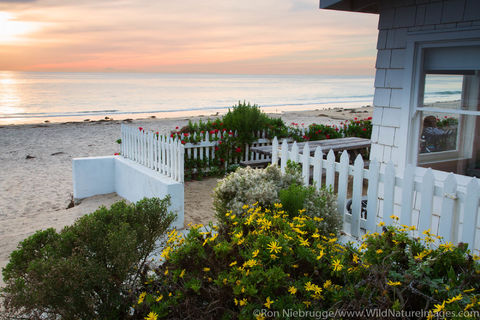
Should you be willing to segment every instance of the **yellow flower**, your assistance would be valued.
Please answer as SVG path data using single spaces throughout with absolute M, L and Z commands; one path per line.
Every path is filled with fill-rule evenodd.
M 326 280 L 324 284 L 323 283 L 323 287 L 326 289 L 329 288 L 332 284 L 331 280 Z
M 442 304 L 436 304 L 434 305 L 434 309 L 432 310 L 434 313 L 438 313 L 443 310 L 444 310 L 445 306 L 445 302 L 444 300 Z
M 159 295 L 161 296 L 157 297 L 156 302 L 158 302 L 162 300 L 163 299 L 163 295 Z
M 257 315 L 256 317 L 256 320 L 265 320 L 265 317 L 260 314 L 261 315 Z
M 394 220 L 398 221 L 399 219 L 399 217 L 395 215 L 391 215 L 390 217 L 393 221 Z
M 264 302 L 264 306 L 268 308 L 269 310 L 271 306 L 271 303 L 272 305 L 275 301 L 270 299 L 270 297 L 267 297 L 266 302 L 265 304 Z
M 146 292 L 142 292 L 139 297 L 138 301 L 138 305 L 139 304 L 143 303 L 144 300 L 146 295 Z
M 456 301 L 462 300 L 463 298 L 462 294 L 460 294 L 456 296 L 451 298 L 452 299 L 449 299 L 445 302 L 448 304 L 452 303 Z
M 155 312 L 150 312 L 147 317 L 143 318 L 146 320 L 157 320 L 158 316 Z
M 387 282 L 387 285 L 392 286 L 397 286 L 401 285 L 401 282 L 399 281 L 394 282 L 390 280 Z
M 245 306 L 247 304 L 247 300 L 248 299 L 244 298 L 243 299 L 239 301 L 239 305 L 241 306 Z
M 206 267 L 204 267 L 203 270 L 205 272 L 209 272 L 210 270 L 210 268 Z
M 467 293 L 472 292 L 476 289 L 472 288 L 470 289 L 465 290 L 462 292 Z
M 223 284 L 226 285 L 227 283 L 227 278 L 224 278 L 223 280 Z
M 352 259 L 354 263 L 358 264 L 358 260 L 359 258 L 357 254 L 353 254 L 353 255 Z
M 332 265 L 335 268 L 332 270 L 337 271 L 341 271 L 343 269 L 343 265 L 340 263 L 340 259 L 336 259 L 338 260 L 333 260 Z
M 258 249 L 254 251 L 253 251 L 252 255 L 254 258 L 257 257 L 258 253 L 259 253 L 259 249 Z
M 443 249 L 443 252 L 452 251 L 453 251 L 453 244 L 450 242 L 449 242 L 445 244 L 441 244 L 439 247 Z
M 282 208 L 283 207 L 281 203 L 275 203 L 274 206 L 276 209 Z
M 311 303 L 310 301 L 303 301 L 303 302 L 306 306 L 307 308 L 310 307 Z
M 288 290 L 289 293 L 293 295 L 296 294 L 297 290 L 294 286 L 290 286 Z
M 377 252 L 375 253 L 379 254 L 383 253 L 383 250 L 381 249 L 379 249 L 375 251 Z
M 304 239 L 300 237 L 300 245 L 308 247 L 309 245 L 310 247 L 310 242 L 309 244 L 308 239 Z
M 272 241 L 267 245 L 269 246 L 267 246 L 271 254 L 272 252 L 276 253 L 279 253 L 281 251 L 282 247 L 280 246 L 279 245 L 277 241 Z
M 297 264 L 292 265 L 293 268 L 297 268 L 300 266 Z
M 385 224 L 383 221 L 379 223 L 378 226 L 384 226 Z
M 246 204 L 244 205 L 243 205 L 242 209 L 248 209 L 249 207 L 250 206 Z
M 183 269 L 180 274 L 179 277 L 182 278 L 183 278 L 184 275 L 186 270 L 184 269 Z
M 274 255 L 276 254 L 271 254 L 270 256 L 272 260 L 274 260 L 278 259 L 278 256 Z
M 322 248 L 319 253 L 319 254 L 316 259 L 319 260 L 325 255 L 324 251 Z
M 237 264 L 237 261 L 235 261 L 231 263 L 228 265 L 231 267 Z
M 168 275 L 169 270 L 167 268 L 164 273 L 164 275 Z

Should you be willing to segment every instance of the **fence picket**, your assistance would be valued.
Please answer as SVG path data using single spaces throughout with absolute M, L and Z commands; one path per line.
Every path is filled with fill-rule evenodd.
M 351 232 L 352 236 L 357 237 L 360 235 L 360 223 L 362 204 L 363 175 L 364 162 L 360 154 L 359 154 L 355 160 L 354 165 L 354 179 L 353 184 L 352 207 L 352 213 Z
M 321 147 L 317 147 L 314 154 L 314 158 L 313 163 L 314 167 L 313 172 L 313 180 L 318 191 L 321 188 L 322 184 L 322 177 L 323 171 L 322 167 L 323 163 L 323 156 Z
M 288 159 L 288 152 L 289 154 L 288 148 L 288 144 L 285 138 L 282 142 L 281 153 L 281 172 L 285 174 L 285 170 Z
M 457 183 L 453 173 L 450 173 L 444 182 L 443 191 L 442 207 L 439 225 L 438 235 L 443 237 L 445 239 L 452 239 L 452 242 L 456 242 L 456 235 L 455 228 L 451 227 L 457 224 L 455 223 L 456 217 L 455 206 Z
M 326 176 L 326 184 L 327 188 L 331 188 L 332 190 L 334 189 L 335 179 L 335 157 L 334 152 L 330 149 L 327 156 Z
M 295 141 L 292 146 L 292 148 L 290 152 L 289 160 L 291 160 L 296 163 L 300 162 L 299 161 L 299 151 L 298 146 L 296 142 L 297 141 Z
M 377 159 L 373 159 L 370 163 L 368 174 L 368 186 L 367 193 L 368 197 L 367 204 L 367 222 L 366 226 L 367 230 L 372 231 L 376 230 L 376 225 L 378 197 L 378 188 L 380 168 L 380 164 Z
M 410 226 L 412 225 L 412 216 L 411 218 L 412 210 L 412 205 L 414 190 L 414 184 L 415 170 L 413 164 L 408 164 L 405 169 L 403 178 L 402 195 L 402 207 L 400 219 L 400 224 Z
M 474 178 L 468 183 L 467 188 L 464 210 L 463 219 L 462 242 L 467 243 L 473 251 L 475 240 L 475 233 L 478 222 L 478 210 L 480 190 L 478 183 L 476 178 Z
M 338 185 L 338 189 L 337 204 L 338 212 L 342 215 L 344 215 L 345 211 L 348 184 L 349 158 L 348 152 L 345 150 L 341 153 L 339 170 Z
M 394 204 L 394 199 L 395 177 L 395 169 L 393 163 L 390 161 L 387 165 L 385 171 L 385 181 L 383 186 L 384 188 L 384 192 L 383 215 L 383 220 L 387 225 L 391 225 L 393 220 L 391 217 L 395 213 L 393 212 Z
M 304 146 L 303 150 L 302 159 L 302 174 L 304 185 L 307 186 L 309 185 L 310 164 L 310 149 L 307 141 Z
M 277 165 L 278 163 L 278 140 L 275 136 L 272 142 L 272 150 L 271 163 Z
M 420 210 L 418 230 L 421 232 L 431 228 L 431 220 L 433 200 L 434 190 L 434 177 L 433 172 L 431 168 L 428 168 L 423 178 L 422 182 L 421 197 L 421 206 Z

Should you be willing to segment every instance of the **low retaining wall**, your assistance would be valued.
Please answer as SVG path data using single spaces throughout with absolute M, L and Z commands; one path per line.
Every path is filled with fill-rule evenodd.
M 174 227 L 183 228 L 184 224 L 184 185 L 153 170 L 147 168 L 132 161 L 119 156 L 108 156 L 106 157 L 100 157 L 78 158 L 73 159 L 73 187 L 75 199 L 81 199 L 97 195 L 115 192 L 120 196 L 131 202 L 136 202 L 145 197 L 149 198 L 154 197 L 163 198 L 167 195 L 171 195 L 171 203 L 170 210 L 177 213 L 177 218 L 173 224 Z

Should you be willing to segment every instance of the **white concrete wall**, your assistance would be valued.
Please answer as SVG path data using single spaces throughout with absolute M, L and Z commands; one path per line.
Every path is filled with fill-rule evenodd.
M 379 28 L 377 47 L 378 51 L 376 63 L 376 70 L 372 138 L 371 159 L 375 158 L 383 162 L 393 161 L 396 166 L 403 170 L 408 160 L 409 136 L 413 134 L 409 121 L 410 117 L 410 88 L 406 88 L 414 77 L 411 73 L 413 61 L 406 58 L 407 44 L 410 38 L 420 33 L 426 35 L 431 34 L 433 35 L 448 31 L 454 32 L 462 30 L 480 30 L 480 0 L 383 0 L 380 7 Z
M 167 195 L 171 195 L 171 205 L 169 209 L 177 214 L 177 218 L 173 224 L 174 227 L 180 228 L 184 228 L 184 185 L 155 171 L 138 164 L 132 161 L 119 156 L 80 158 L 73 159 L 73 173 L 74 199 L 81 199 L 95 195 L 104 194 L 115 192 L 120 196 L 131 202 L 136 202 L 145 197 L 149 198 L 154 197 L 163 198 Z

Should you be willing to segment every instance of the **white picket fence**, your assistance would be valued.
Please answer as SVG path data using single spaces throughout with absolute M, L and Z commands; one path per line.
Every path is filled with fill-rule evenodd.
M 199 135 L 200 141 L 196 143 L 185 143 L 185 155 L 187 159 L 212 160 L 216 158 L 215 147 L 219 146 L 219 145 L 226 136 L 236 136 L 237 132 L 227 131 L 219 131 L 213 135 L 208 132 Z M 266 131 L 259 131 L 254 135 L 258 138 L 250 145 L 247 144 L 241 147 L 241 152 L 237 154 L 234 150 L 231 150 L 233 161 L 231 164 L 237 164 L 241 161 L 260 160 L 270 160 L 270 157 L 249 151 L 253 147 L 271 145 L 271 140 L 267 138 L 267 134 Z M 181 134 L 179 139 L 184 140 L 189 137 Z M 194 139 L 197 140 L 197 134 L 192 135 Z M 207 167 L 205 171 L 209 171 Z
M 181 144 L 180 140 L 155 134 L 156 133 L 138 128 L 122 125 L 121 130 L 121 137 L 122 141 L 121 148 L 121 155 L 126 158 L 136 162 L 182 183 L 184 182 L 184 163 L 185 147 Z
M 378 224 L 382 221 L 387 225 L 398 223 L 402 225 L 415 226 L 418 231 L 413 231 L 411 236 L 419 236 L 423 230 L 427 230 L 436 235 L 442 236 L 445 242 L 460 243 L 467 243 L 472 251 L 478 254 L 480 249 L 479 203 L 480 197 L 480 187 L 476 178 L 471 178 L 466 185 L 458 185 L 456 176 L 450 173 L 444 181 L 436 180 L 432 169 L 427 169 L 422 177 L 415 176 L 415 167 L 410 166 L 405 169 L 402 177 L 398 176 L 392 161 L 384 167 L 375 159 L 370 162 L 368 169 L 364 167 L 364 161 L 359 154 L 351 166 L 349 155 L 345 150 L 341 155 L 340 162 L 336 162 L 334 153 L 331 149 L 324 160 L 322 148 L 317 147 L 312 158 L 307 142 L 301 153 L 295 142 L 289 151 L 287 142 L 283 141 L 280 150 L 276 136 L 272 143 L 272 163 L 278 163 L 280 157 L 280 168 L 284 172 L 288 159 L 301 164 L 304 184 L 308 185 L 313 181 L 318 189 L 324 185 L 337 189 L 339 213 L 344 214 L 344 232 L 357 239 L 367 232 L 382 232 Z M 346 211 L 347 194 L 350 190 L 352 195 L 351 215 Z M 362 214 L 362 202 L 367 199 L 366 214 Z M 364 183 L 369 185 L 365 196 Z M 393 215 L 399 217 L 399 221 L 394 221 Z

